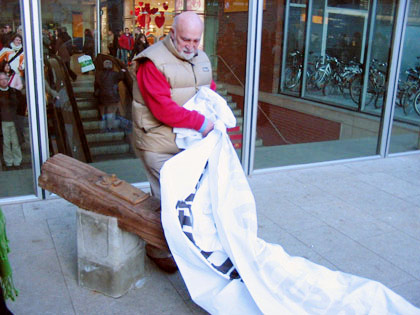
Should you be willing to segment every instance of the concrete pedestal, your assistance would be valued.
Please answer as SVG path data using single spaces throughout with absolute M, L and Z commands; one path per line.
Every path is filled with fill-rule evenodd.
M 118 227 L 116 218 L 106 216 L 78 208 L 77 211 L 77 244 L 78 266 L 78 281 L 79 285 L 102 293 L 115 298 L 122 296 L 137 282 L 144 277 L 145 242 L 136 235 L 122 230 Z

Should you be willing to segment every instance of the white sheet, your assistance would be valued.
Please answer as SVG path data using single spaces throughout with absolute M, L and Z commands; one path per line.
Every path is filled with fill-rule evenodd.
M 255 202 L 239 160 L 226 132 L 225 123 L 218 119 L 213 130 L 205 139 L 188 141 L 188 136 L 183 135 L 183 141 L 188 148 L 165 163 L 161 171 L 162 223 L 167 241 L 191 296 L 196 303 L 212 314 L 387 314 L 420 314 L 420 310 L 395 293 L 378 282 L 336 271 L 333 271 L 302 258 L 289 256 L 280 245 L 270 244 L 257 237 L 257 226 Z

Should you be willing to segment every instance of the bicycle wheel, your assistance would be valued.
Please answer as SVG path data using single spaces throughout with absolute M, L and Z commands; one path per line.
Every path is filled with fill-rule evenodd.
M 420 116 L 420 91 L 418 91 L 415 96 L 413 101 L 413 105 L 414 109 L 419 116 Z
M 354 78 L 350 85 L 350 96 L 354 103 L 359 104 L 362 87 L 361 80 L 361 76 L 358 76 Z
M 368 83 L 368 87 L 366 93 L 365 104 L 366 106 L 370 105 L 374 100 L 375 102 L 374 104 L 375 108 L 380 108 L 382 105 L 382 103 L 379 103 L 379 92 L 375 84 L 372 79 L 369 79 Z
M 285 73 L 285 77 L 284 84 L 285 88 L 290 89 L 292 89 L 297 86 L 300 80 L 301 74 L 301 69 L 291 68 L 287 67 Z
M 337 86 L 338 86 L 336 82 L 333 80 L 328 80 L 330 81 L 326 82 L 322 89 L 322 92 L 324 96 L 332 95 L 336 94 Z
M 362 81 L 362 77 L 358 75 L 352 82 L 350 86 L 350 95 L 352 100 L 358 105 L 361 101 L 361 97 L 362 87 L 363 87 L 361 83 Z M 374 83 L 370 80 L 369 79 L 368 87 L 366 93 L 365 104 L 366 106 L 372 103 L 372 102 L 376 97 L 377 95 Z
M 410 115 L 408 114 L 412 113 L 414 106 L 414 101 L 417 91 L 418 90 L 414 87 L 411 87 L 406 90 L 403 93 L 400 99 L 400 104 L 402 107 L 405 115 Z

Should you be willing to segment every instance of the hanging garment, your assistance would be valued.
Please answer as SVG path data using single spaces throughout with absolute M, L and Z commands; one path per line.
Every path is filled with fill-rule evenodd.
M 378 282 L 326 268 L 301 257 L 293 257 L 287 254 L 280 245 L 268 243 L 257 237 L 257 219 L 254 199 L 238 157 L 226 132 L 226 124 L 218 119 L 212 132 L 199 141 L 193 135 L 191 142 L 179 129 L 177 136 L 187 144 L 186 149 L 166 162 L 161 171 L 162 223 L 167 241 L 193 301 L 212 314 L 397 314 L 420 314 L 420 310 L 416 308 L 400 296 Z M 221 104 L 214 104 L 213 109 L 217 107 Z

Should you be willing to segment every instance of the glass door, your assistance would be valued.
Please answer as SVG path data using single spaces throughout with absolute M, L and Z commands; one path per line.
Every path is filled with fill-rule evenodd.
M 145 182 L 147 179 L 141 161 L 136 157 L 132 143 L 132 116 L 131 112 L 133 79 L 126 71 L 118 85 L 119 102 L 110 109 L 98 95 L 98 76 L 104 69 L 104 61 L 110 61 L 115 72 L 130 68 L 132 58 L 146 48 L 162 40 L 169 34 L 175 15 L 184 11 L 195 11 L 203 20 L 205 28 L 200 48 L 206 52 L 212 62 L 213 70 L 213 78 L 217 86 L 217 91 L 225 98 L 237 117 L 237 126 L 228 130 L 233 144 L 240 154 L 242 146 L 242 128 L 243 114 L 247 40 L 248 6 L 247 2 L 225 1 L 184 1 L 180 0 L 139 2 L 131 0 L 119 1 L 104 0 L 88 1 L 63 0 L 51 1 L 41 0 L 44 43 L 45 78 L 48 85 L 47 96 L 48 135 L 50 155 L 62 153 L 92 165 L 108 173 L 114 173 L 120 178 L 132 183 Z M 125 48 L 127 42 L 133 45 Z
M 2 28 L 0 39 L 0 114 L 1 120 L 0 139 L 2 144 L 0 148 L 0 198 L 12 197 L 24 195 L 31 195 L 35 193 L 34 189 L 33 166 L 31 145 L 32 141 L 30 130 L 30 117 L 34 114 L 28 106 L 29 102 L 27 98 L 27 83 L 25 77 L 25 56 L 24 29 L 21 14 L 20 1 L 3 1 L 1 5 L 0 17 Z

